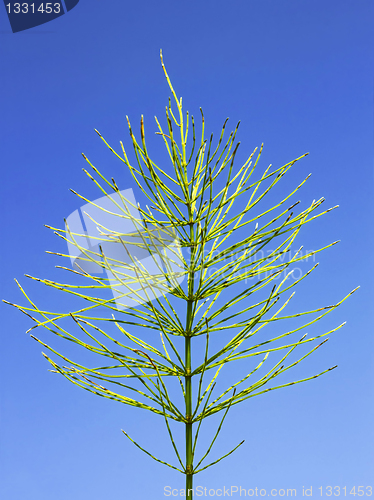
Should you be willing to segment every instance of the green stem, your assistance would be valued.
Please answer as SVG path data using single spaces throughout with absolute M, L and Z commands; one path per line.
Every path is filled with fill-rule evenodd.
M 192 397 L 191 362 L 191 334 L 193 319 L 193 303 L 194 281 L 194 272 L 190 270 L 188 284 L 188 295 L 185 340 L 185 368 L 186 372 L 185 379 L 185 395 L 186 417 L 186 431 L 185 435 L 186 443 L 186 496 L 187 500 L 193 500 L 192 488 L 193 486 L 193 458 L 192 427 Z M 190 240 L 193 245 L 194 242 L 194 237 L 193 224 L 190 222 Z M 193 262 L 194 258 L 192 249 L 190 265 L 193 269 Z M 189 206 L 189 211 L 190 221 L 192 215 Z
M 192 406 L 191 369 L 191 337 L 186 335 L 185 342 L 185 358 L 186 374 L 185 378 L 186 406 L 186 419 L 188 420 L 192 418 Z M 193 475 L 192 471 L 193 467 L 192 450 L 192 423 L 187 421 L 186 424 L 186 431 L 185 435 L 186 441 L 186 496 L 188 500 L 192 500 L 192 495 Z M 189 301 L 188 306 L 192 303 Z

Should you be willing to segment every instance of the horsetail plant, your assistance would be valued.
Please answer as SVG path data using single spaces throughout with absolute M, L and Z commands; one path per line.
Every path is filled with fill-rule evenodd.
M 222 460 L 242 445 L 243 441 L 219 458 L 205 464 L 229 409 L 235 405 L 260 394 L 316 378 L 332 370 L 335 366 L 319 373 L 296 381 L 273 384 L 276 378 L 302 361 L 327 341 L 327 335 L 340 329 L 344 323 L 329 331 L 307 338 L 307 334 L 292 340 L 290 336 L 316 323 L 347 299 L 356 289 L 334 305 L 287 316 L 280 315 L 294 293 L 282 301 L 284 295 L 313 271 L 317 264 L 301 277 L 292 279 L 292 265 L 332 246 L 337 242 L 303 255 L 300 247 L 288 261 L 284 260 L 302 226 L 337 207 L 316 213 L 324 199 L 316 201 L 296 215 L 292 211 L 299 201 L 286 208 L 291 197 L 303 186 L 309 175 L 290 194 L 261 213 L 256 213 L 257 205 L 283 177 L 304 155 L 273 171 L 269 166 L 257 181 L 251 179 L 261 157 L 262 145 L 256 156 L 257 147 L 243 165 L 235 172 L 234 163 L 239 144 L 235 140 L 239 124 L 224 142 L 225 120 L 217 145 L 213 148 L 213 135 L 206 139 L 204 115 L 201 109 L 201 138 L 197 137 L 193 116 L 182 112 L 182 99 L 177 97 L 164 65 L 161 52 L 161 63 L 178 112 L 173 114 L 170 97 L 166 112 L 167 129 L 163 129 L 157 119 L 158 134 L 163 139 L 172 169 L 169 173 L 153 162 L 147 150 L 143 119 L 140 123 L 140 142 L 136 139 L 128 119 L 129 132 L 135 155 L 135 164 L 131 163 L 121 141 L 122 153 L 117 153 L 96 130 L 99 136 L 108 147 L 128 168 L 139 189 L 153 204 L 146 210 L 136 203 L 131 190 L 121 191 L 113 178 L 109 182 L 83 154 L 94 174 L 84 170 L 104 196 L 94 203 L 73 191 L 78 197 L 86 202 L 84 216 L 86 227 L 77 223 L 79 215 L 66 219 L 64 230 L 47 226 L 68 243 L 69 254 L 49 252 L 72 260 L 73 268 L 56 266 L 73 274 L 78 284 L 69 284 L 27 276 L 85 303 L 81 308 L 65 313 L 49 312 L 39 308 L 15 280 L 30 306 L 13 305 L 36 322 L 28 331 L 40 327 L 106 359 L 103 366 L 89 368 L 69 359 L 35 336 L 30 336 L 70 366 L 62 366 L 43 353 L 53 368 L 52 372 L 61 374 L 74 384 L 97 395 L 162 415 L 176 456 L 177 466 L 161 460 L 124 433 L 135 445 L 155 460 L 186 475 L 186 498 L 192 499 L 193 476 Z M 249 373 L 213 398 L 218 375 L 226 364 L 259 356 L 260 360 Z M 220 412 L 222 416 L 216 432 L 205 453 L 197 458 L 196 446 L 203 419 Z M 267 324 L 307 315 L 311 318 L 306 323 L 266 339 L 257 335 Z M 180 422 L 185 428 L 185 454 L 183 458 L 172 432 L 171 421 Z M 292 363 L 287 359 L 298 347 L 323 337 L 326 338 Z M 136 327 L 159 332 L 159 344 L 147 341 L 133 332 Z M 181 405 L 171 399 L 171 380 L 176 380 L 181 394 Z M 232 206 L 245 193 L 248 199 L 237 215 L 231 215 Z M 213 353 L 209 351 L 213 335 L 216 344 L 229 332 L 235 332 Z M 193 351 L 194 339 L 205 336 L 203 350 Z M 282 357 L 261 373 L 273 354 L 280 351 Z M 247 236 L 240 241 L 232 241 L 234 233 L 244 228 Z M 244 290 L 234 287 L 250 281 Z M 178 348 L 179 337 L 185 340 L 182 349 Z M 122 388 L 126 394 L 136 393 L 135 399 L 121 393 Z M 193 354 L 202 361 L 193 364 Z M 217 188 L 225 172 L 225 182 Z M 265 257 L 264 250 L 274 245 Z M 192 127 L 192 144 L 188 143 Z M 115 351 L 107 344 L 115 343 Z M 71 319 L 70 328 L 64 324 Z M 80 334 L 72 334 L 74 327 Z

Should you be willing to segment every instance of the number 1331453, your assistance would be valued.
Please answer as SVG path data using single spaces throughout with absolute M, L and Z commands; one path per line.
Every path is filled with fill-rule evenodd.
M 336 486 L 334 487 L 330 486 L 322 487 L 322 486 L 318 488 L 321 496 L 325 495 L 328 496 L 345 496 L 349 495 L 354 496 L 372 496 L 372 486 L 365 486 L 367 487 L 361 486 L 353 487 L 349 490 L 346 486 L 342 487 Z
M 31 3 L 33 4 L 25 3 L 14 3 L 13 5 L 9 3 L 6 5 L 9 14 L 12 12 L 18 14 L 37 13 L 37 12 L 49 14 L 54 13 L 58 14 L 61 10 L 61 3 Z

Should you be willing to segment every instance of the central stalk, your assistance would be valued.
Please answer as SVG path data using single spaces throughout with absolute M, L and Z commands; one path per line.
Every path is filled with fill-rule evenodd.
M 192 419 L 192 393 L 191 374 L 191 337 L 186 335 L 185 342 L 185 360 L 186 372 L 185 381 L 186 403 L 186 430 L 185 434 L 186 442 L 186 495 L 187 499 L 192 499 L 192 493 L 193 477 L 192 468 L 193 470 L 192 443 L 192 422 L 187 421 Z
M 193 465 L 192 442 L 192 393 L 191 360 L 191 333 L 193 321 L 193 304 L 194 282 L 194 273 L 193 269 L 194 257 L 194 235 L 193 224 L 191 221 L 190 226 L 190 241 L 191 245 L 190 250 L 190 267 L 188 277 L 188 293 L 187 312 L 185 338 L 185 367 L 186 371 L 185 378 L 185 391 L 186 425 L 185 429 L 186 449 L 186 496 L 187 500 L 193 500 L 193 495 L 192 491 L 193 483 Z M 191 219 L 191 212 L 189 207 L 190 221 Z

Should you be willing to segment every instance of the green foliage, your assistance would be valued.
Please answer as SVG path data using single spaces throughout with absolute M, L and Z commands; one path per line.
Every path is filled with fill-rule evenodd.
M 118 153 L 98 134 L 111 151 L 128 167 L 138 187 L 152 203 L 158 217 L 154 216 L 150 208 L 137 207 L 142 217 L 136 219 L 128 209 L 114 179 L 108 181 L 90 161 L 84 156 L 98 180 L 84 170 L 101 192 L 120 208 L 124 217 L 137 225 L 140 242 L 135 243 L 130 234 L 122 234 L 109 228 L 100 227 L 107 240 L 122 244 L 132 263 L 118 262 L 107 256 L 101 246 L 97 252 L 83 248 L 79 241 L 82 234 L 75 233 L 66 225 L 65 230 L 52 228 L 60 237 L 74 244 L 85 257 L 82 261 L 98 263 L 129 290 L 120 297 L 134 294 L 133 284 L 138 284 L 138 306 L 123 310 L 118 309 L 115 299 L 103 298 L 101 293 L 112 288 L 111 280 L 85 272 L 58 266 L 86 281 L 83 285 L 69 284 L 31 277 L 47 286 L 86 301 L 86 306 L 66 313 L 47 312 L 39 308 L 18 284 L 29 303 L 29 307 L 12 304 L 36 322 L 30 330 L 40 327 L 97 355 L 103 356 L 105 364 L 100 367 L 89 368 L 69 359 L 33 335 L 48 351 L 70 365 L 62 366 L 43 353 L 53 369 L 74 384 L 97 395 L 162 415 L 179 465 L 173 465 L 160 460 L 142 447 L 123 431 L 134 444 L 157 461 L 186 474 L 186 489 L 192 488 L 192 476 L 216 463 L 237 449 L 243 441 L 222 457 L 204 465 L 230 408 L 246 399 L 277 389 L 316 378 L 333 369 L 329 368 L 313 376 L 286 383 L 273 384 L 277 377 L 292 368 L 319 348 L 327 339 L 316 345 L 308 352 L 289 364 L 287 358 L 300 346 L 324 337 L 342 327 L 345 323 L 308 339 L 306 335 L 291 340 L 292 335 L 317 322 L 343 302 L 350 294 L 334 305 L 287 316 L 280 315 L 294 294 L 284 296 L 316 268 L 317 264 L 298 279 L 290 279 L 293 265 L 337 243 L 303 255 L 300 248 L 288 262 L 283 257 L 290 249 L 301 227 L 331 210 L 318 213 L 323 197 L 295 215 L 292 211 L 298 202 L 287 208 L 285 204 L 301 187 L 309 176 L 286 197 L 259 215 L 253 209 L 304 155 L 275 170 L 269 166 L 257 181 L 251 180 L 263 150 L 253 152 L 239 169 L 233 169 L 238 147 L 235 141 L 238 125 L 224 142 L 225 121 L 217 145 L 213 147 L 213 136 L 205 138 L 205 121 L 201 110 L 201 138 L 196 138 L 194 117 L 182 112 L 182 98 L 178 100 L 162 61 L 163 68 L 177 108 L 175 117 L 170 102 L 166 110 L 167 130 L 163 130 L 157 119 L 158 134 L 162 137 L 173 171 L 169 173 L 153 162 L 148 153 L 142 116 L 140 143 L 135 137 L 129 121 L 128 125 L 136 162 L 131 164 L 122 142 L 122 154 Z M 152 252 L 161 233 L 179 241 L 174 260 L 180 263 L 178 278 L 185 278 L 185 290 L 170 271 L 160 249 L 156 252 L 163 262 L 156 280 L 133 256 L 127 248 L 132 245 Z M 249 373 L 213 398 L 216 379 L 225 364 L 260 356 L 259 364 Z M 222 418 L 212 442 L 202 457 L 195 458 L 196 445 L 203 420 L 221 411 Z M 267 339 L 257 335 L 267 324 L 306 315 L 309 319 L 303 324 Z M 169 422 L 170 418 L 186 427 L 185 460 L 180 455 Z M 205 354 L 202 363 L 192 367 L 191 358 L 194 337 L 205 336 Z M 171 400 L 168 388 L 170 377 L 177 377 L 185 406 L 181 409 Z M 137 325 L 161 333 L 158 347 L 131 332 Z M 230 340 L 213 354 L 209 349 L 211 336 L 235 330 Z M 85 334 L 87 342 L 72 334 L 61 322 L 68 317 Z M 281 359 L 256 378 L 259 368 L 267 365 L 269 353 L 281 352 Z M 231 213 L 234 202 L 245 193 L 248 198 L 244 209 L 235 215 Z M 162 296 L 143 301 L 140 293 L 154 288 L 162 291 Z M 185 305 L 186 314 L 183 323 L 176 311 L 176 303 Z M 232 235 L 246 226 L 248 235 L 239 242 Z M 109 334 L 104 325 L 118 328 L 123 340 Z M 179 352 L 175 337 L 185 337 L 184 352 Z M 235 293 L 235 285 L 243 285 L 250 279 L 251 285 Z M 259 223 L 272 213 L 277 214 L 259 228 Z M 122 204 L 110 198 L 114 192 L 121 196 Z M 214 189 L 224 175 L 226 179 L 221 189 Z M 260 250 L 274 248 L 263 258 Z M 110 312 L 112 317 L 100 316 L 100 311 Z M 184 257 L 181 248 L 189 252 L 189 260 Z M 192 145 L 186 146 L 192 130 Z M 192 381 L 197 395 L 193 401 Z M 136 278 L 127 273 L 135 268 Z M 138 381 L 142 390 L 131 383 Z M 72 191 L 85 201 L 90 200 Z M 267 291 L 265 298 L 256 298 Z

